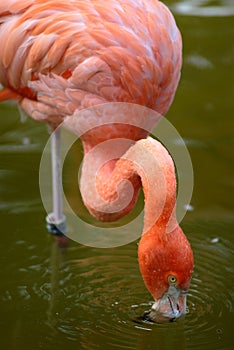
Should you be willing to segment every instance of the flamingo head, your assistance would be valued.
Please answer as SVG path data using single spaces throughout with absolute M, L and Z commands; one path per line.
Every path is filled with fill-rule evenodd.
M 143 279 L 147 288 L 152 295 L 155 301 L 150 311 L 146 313 L 144 319 L 150 321 L 161 323 L 174 321 L 186 312 L 186 294 L 189 287 L 193 269 L 193 254 L 189 242 L 181 229 L 178 225 L 173 232 L 164 234 L 155 234 L 151 232 L 144 234 L 139 244 L 138 254 L 139 258 L 139 264 Z

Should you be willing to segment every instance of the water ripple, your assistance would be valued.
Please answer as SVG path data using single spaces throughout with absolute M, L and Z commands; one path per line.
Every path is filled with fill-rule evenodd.
M 231 256 L 232 250 L 231 242 L 223 240 L 220 238 L 205 238 L 201 233 L 193 239 L 193 248 L 195 252 L 195 259 L 196 263 L 194 275 L 191 287 L 188 296 L 188 313 L 186 317 L 185 330 L 186 334 L 196 334 L 196 343 L 201 344 L 210 343 L 208 348 L 217 349 L 223 348 L 221 343 L 217 342 L 222 333 L 223 319 L 233 311 L 232 308 L 233 299 L 231 294 L 233 282 L 232 278 L 228 279 L 225 270 L 232 267 L 232 260 Z
M 138 270 L 136 258 L 136 247 L 130 245 L 120 250 L 106 251 L 101 253 L 91 249 L 89 258 L 82 256 L 78 259 L 65 260 L 58 284 L 63 291 L 58 292 L 58 288 L 47 283 L 43 284 L 40 288 L 41 297 L 46 297 L 50 304 L 50 319 L 56 318 L 57 330 L 70 339 L 81 341 L 83 349 L 99 349 L 99 344 L 104 342 L 111 349 L 135 349 L 135 339 L 140 333 L 163 334 L 163 330 L 172 331 L 176 326 L 177 332 L 182 332 L 185 339 L 192 335 L 196 341 L 192 342 L 188 348 L 196 348 L 205 344 L 207 349 L 222 349 L 221 345 L 217 340 L 222 338 L 223 329 L 222 322 L 223 317 L 232 310 L 231 281 L 227 281 L 223 271 L 230 261 L 231 255 L 230 242 L 226 242 L 216 238 L 205 238 L 198 234 L 192 241 L 196 262 L 196 266 L 192 283 L 188 296 L 188 313 L 184 320 L 179 321 L 176 325 L 154 325 L 146 323 L 137 323 L 133 321 L 151 307 L 152 303 L 143 285 Z M 91 251 L 95 252 L 93 257 Z
M 109 250 L 84 247 L 72 243 L 65 252 L 60 250 L 56 245 L 52 243 L 50 255 L 45 259 L 39 257 L 35 254 L 36 246 L 31 248 L 33 260 L 28 256 L 28 263 L 22 260 L 21 267 L 22 281 L 15 291 L 10 285 L 1 301 L 5 303 L 10 303 L 14 300 L 23 305 L 30 303 L 41 310 L 41 326 L 47 335 L 47 341 L 51 343 L 63 344 L 64 340 L 78 344 L 80 349 L 88 350 L 103 349 L 154 349 L 157 341 L 158 348 L 193 349 L 201 348 L 217 350 L 227 350 L 231 349 L 225 337 L 230 320 L 230 314 L 232 310 L 232 280 L 226 276 L 231 276 L 232 264 L 232 248 L 230 239 L 225 240 L 216 232 L 222 232 L 222 228 L 201 226 L 192 227 L 193 234 L 189 236 L 195 256 L 196 265 L 187 303 L 188 311 L 186 317 L 172 324 L 154 324 L 135 321 L 147 310 L 151 308 L 152 300 L 145 288 L 140 275 L 137 260 L 137 244 L 133 243 L 124 247 Z M 21 240 L 16 242 L 16 246 L 21 249 L 26 248 L 26 242 Z M 189 226 L 185 232 L 191 231 Z

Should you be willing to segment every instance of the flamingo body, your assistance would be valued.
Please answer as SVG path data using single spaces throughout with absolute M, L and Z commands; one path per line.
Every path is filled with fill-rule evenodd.
M 166 112 L 171 103 L 180 77 L 181 59 L 181 38 L 172 16 L 168 10 L 161 2 L 145 0 L 138 1 L 128 0 L 93 0 L 86 1 L 24 0 L 6 1 L 0 7 L 0 53 L 0 80 L 3 86 L 20 95 L 22 107 L 34 118 L 54 123 L 62 118 L 73 114 L 75 110 L 106 102 L 129 102 L 144 105 L 162 114 Z
M 66 127 L 73 130 L 93 121 L 108 119 L 111 115 L 94 115 L 89 119 L 83 120 L 79 116 L 79 111 L 108 102 L 122 102 L 145 106 L 161 114 L 165 114 L 172 102 L 180 77 L 181 61 L 181 37 L 172 15 L 166 6 L 156 0 L 46 0 L 6 0 L 0 4 L 0 81 L 3 87 L 0 93 L 0 100 L 17 99 L 21 107 L 34 119 L 45 122 L 54 127 L 63 122 Z M 129 212 L 136 202 L 140 187 L 143 187 L 145 198 L 145 208 L 144 229 L 138 252 L 140 269 L 146 285 L 155 300 L 153 317 L 158 321 L 163 313 L 163 318 L 175 318 L 185 312 L 185 297 L 180 293 L 188 289 L 193 267 L 193 256 L 190 246 L 175 217 L 176 187 L 174 166 L 171 157 L 160 143 L 150 138 L 146 138 L 148 133 L 142 125 L 128 127 L 125 123 L 117 125 L 110 120 L 110 125 L 100 125 L 83 134 L 82 138 L 85 154 L 80 185 L 83 199 L 90 212 L 100 220 L 115 220 Z M 105 162 L 107 149 L 102 149 L 102 142 L 119 138 L 126 138 L 132 140 L 123 150 L 121 156 Z M 94 164 L 102 165 L 93 180 Z M 126 122 L 131 121 L 134 116 L 130 113 L 125 113 Z M 98 194 L 96 198 L 90 189 L 94 183 Z M 128 202 L 128 195 L 131 191 L 132 195 Z

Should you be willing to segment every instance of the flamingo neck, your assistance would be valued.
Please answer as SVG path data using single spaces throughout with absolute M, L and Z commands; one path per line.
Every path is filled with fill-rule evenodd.
M 136 202 L 140 187 L 143 187 L 145 202 L 144 225 L 143 233 L 160 235 L 173 230 L 177 224 L 175 216 L 176 185 L 174 167 L 173 161 L 165 148 L 157 141 L 149 137 L 145 139 L 136 142 L 128 140 L 124 143 L 122 139 L 109 140 L 95 147 L 85 154 L 80 182 L 81 193 L 85 204 L 91 213 L 98 219 L 104 221 L 114 221 L 125 215 L 132 209 Z

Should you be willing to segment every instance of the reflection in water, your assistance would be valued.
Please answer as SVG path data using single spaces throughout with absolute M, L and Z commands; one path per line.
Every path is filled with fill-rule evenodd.
M 228 16 L 233 16 L 234 14 L 234 9 L 233 0 L 224 0 L 214 1 L 216 2 L 209 0 L 181 0 L 172 5 L 171 6 L 172 11 L 176 14 L 191 16 L 202 16 L 206 17 L 221 16 L 219 17 Z
M 214 65 L 206 58 L 201 56 L 202 55 L 195 54 L 191 54 L 193 55 L 187 55 L 185 59 L 185 62 L 193 66 L 194 66 L 199 69 L 214 69 Z

